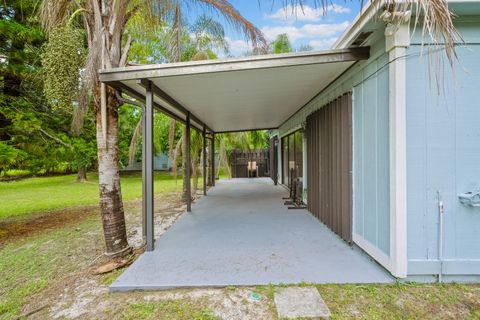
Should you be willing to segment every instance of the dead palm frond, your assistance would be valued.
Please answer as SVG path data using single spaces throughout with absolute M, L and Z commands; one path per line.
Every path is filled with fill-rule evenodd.
M 44 30 L 48 33 L 52 32 L 56 27 L 60 25 L 64 25 L 68 20 L 75 7 L 74 1 L 69 0 L 44 0 L 41 7 L 40 14 L 41 20 L 41 24 Z
M 385 0 L 385 8 L 393 13 L 400 11 L 414 10 L 415 16 L 414 26 L 422 26 L 422 43 L 429 48 L 437 48 L 442 45 L 448 61 L 452 67 L 457 58 L 455 48 L 456 44 L 463 44 L 464 40 L 454 25 L 454 13 L 450 11 L 447 0 L 406 0 L 402 1 L 394 0 Z

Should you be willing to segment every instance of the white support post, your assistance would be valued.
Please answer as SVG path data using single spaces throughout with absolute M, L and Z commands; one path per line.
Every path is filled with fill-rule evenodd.
M 390 167 L 390 270 L 395 277 L 404 278 L 407 276 L 407 211 L 406 203 L 407 199 L 406 156 L 406 60 L 405 62 L 406 49 L 410 44 L 410 37 L 409 14 L 405 14 L 401 23 L 388 23 L 385 33 L 386 39 L 386 50 L 389 55 L 389 123 Z

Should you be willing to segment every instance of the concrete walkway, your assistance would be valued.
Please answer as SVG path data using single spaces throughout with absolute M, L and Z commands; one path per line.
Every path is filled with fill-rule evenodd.
M 208 194 L 193 205 L 191 213 L 186 213 L 156 242 L 154 251 L 145 253 L 136 261 L 111 285 L 111 289 L 117 291 L 137 289 L 141 290 L 207 286 L 253 285 L 308 282 L 317 283 L 387 283 L 395 281 L 390 275 L 359 249 L 348 245 L 305 210 L 288 210 L 281 198 L 288 194 L 283 187 L 273 185 L 270 179 L 233 179 L 218 182 L 217 186 L 211 189 Z

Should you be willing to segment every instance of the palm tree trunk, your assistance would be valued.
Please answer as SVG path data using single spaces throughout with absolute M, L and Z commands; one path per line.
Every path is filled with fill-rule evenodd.
M 192 176 L 193 184 L 191 192 L 191 197 L 194 198 L 195 198 L 197 192 L 198 182 L 198 168 L 197 157 L 195 153 L 194 156 L 192 160 Z
M 186 201 L 188 196 L 187 191 L 187 183 L 186 166 L 191 164 L 186 164 L 186 152 L 187 154 L 186 145 L 186 129 L 184 126 L 182 133 L 182 164 L 183 178 L 182 195 L 182 199 Z
M 119 138 L 118 115 L 118 102 L 112 90 L 107 91 L 107 133 L 105 141 L 102 131 L 102 122 L 100 102 L 99 86 L 97 86 L 96 108 L 97 150 L 98 159 L 99 181 L 100 205 L 104 234 L 106 245 L 106 254 L 111 257 L 125 256 L 131 252 L 127 239 L 120 181 L 118 158 L 118 142 Z
M 207 184 L 208 186 L 212 186 L 212 174 L 210 174 L 212 166 L 211 159 L 212 141 L 209 139 L 207 139 L 207 146 L 208 152 L 204 155 L 208 157 L 207 160 L 207 174 L 206 172 Z
M 228 161 L 228 159 L 224 142 L 223 140 L 220 140 L 220 150 L 219 155 L 220 153 L 219 165 L 217 169 L 217 176 L 221 175 L 220 174 L 220 170 L 222 166 L 222 164 L 224 168 L 227 175 L 227 177 L 231 178 L 232 176 Z
M 142 130 L 143 124 L 142 117 L 141 117 L 138 122 L 136 126 L 130 142 L 129 149 L 128 166 L 131 166 L 130 167 L 134 165 L 136 159 L 135 159 L 138 142 L 139 142 Z
M 170 119 L 169 131 L 168 140 L 168 148 L 169 146 L 168 154 L 170 162 L 171 162 L 172 168 L 173 169 L 174 152 L 175 148 L 175 142 L 176 124 L 176 120 L 172 118 L 173 119 Z

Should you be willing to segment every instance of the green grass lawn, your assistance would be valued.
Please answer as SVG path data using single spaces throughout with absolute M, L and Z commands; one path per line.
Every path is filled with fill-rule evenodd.
M 27 215 L 31 213 L 69 208 L 77 206 L 98 204 L 98 175 L 91 172 L 88 176 L 89 181 L 85 183 L 76 183 L 76 175 L 68 175 L 49 177 L 35 177 L 16 181 L 0 182 L 0 219 Z M 142 190 L 141 183 L 141 173 L 122 174 L 121 181 L 123 200 L 129 200 L 140 198 Z M 155 175 L 155 193 L 167 192 L 171 192 L 182 189 L 182 182 L 180 175 L 176 183 L 172 174 L 165 172 L 157 172 Z M 199 182 L 200 187 L 202 183 L 200 177 Z
M 48 307 L 54 307 L 49 304 L 63 294 L 66 287 L 75 287 L 77 279 L 81 285 L 83 276 L 89 281 L 95 279 L 104 285 L 111 283 L 123 270 L 118 270 L 108 274 L 95 276 L 90 274 L 89 268 L 104 251 L 102 226 L 99 215 L 90 215 L 72 225 L 61 225 L 56 229 L 14 240 L 0 247 L 0 278 L 2 282 L 0 289 L 0 320 L 17 318 L 23 312 L 48 306 L 37 313 L 37 318 L 48 318 Z M 387 285 L 315 285 L 332 312 L 332 319 L 480 319 L 480 285 L 442 284 L 398 284 Z M 95 174 L 90 176 L 90 182 L 85 184 L 76 183 L 74 175 L 27 179 L 14 182 L 0 182 L 0 212 L 8 211 L 8 216 L 24 216 L 28 213 L 88 204 L 96 204 L 98 198 Z M 216 319 L 212 311 L 216 308 L 215 304 L 209 304 L 201 298 L 170 298 L 158 301 L 147 301 L 142 293 L 126 293 L 118 294 L 105 292 L 96 298 L 100 301 L 108 300 L 107 314 L 97 318 L 152 319 Z M 126 200 L 141 197 L 141 174 L 134 174 L 122 177 L 123 194 Z M 165 173 L 158 173 L 155 178 L 156 193 L 175 190 L 175 182 L 171 176 Z M 276 319 L 276 312 L 273 300 L 273 295 L 278 286 L 258 286 L 254 290 L 264 296 L 271 310 L 271 319 Z M 182 180 L 178 179 L 178 191 Z M 85 210 L 97 210 L 94 208 L 85 208 Z M 238 290 L 234 287 L 225 290 Z
M 87 266 L 98 252 L 95 250 L 99 240 L 89 234 L 102 228 L 98 217 L 92 217 L 77 224 L 76 228 L 66 227 L 56 231 L 9 243 L 0 250 L 0 276 L 2 283 L 0 290 L 0 319 L 14 319 L 20 312 L 21 307 L 28 303 L 29 298 L 47 288 L 55 279 L 78 271 Z

